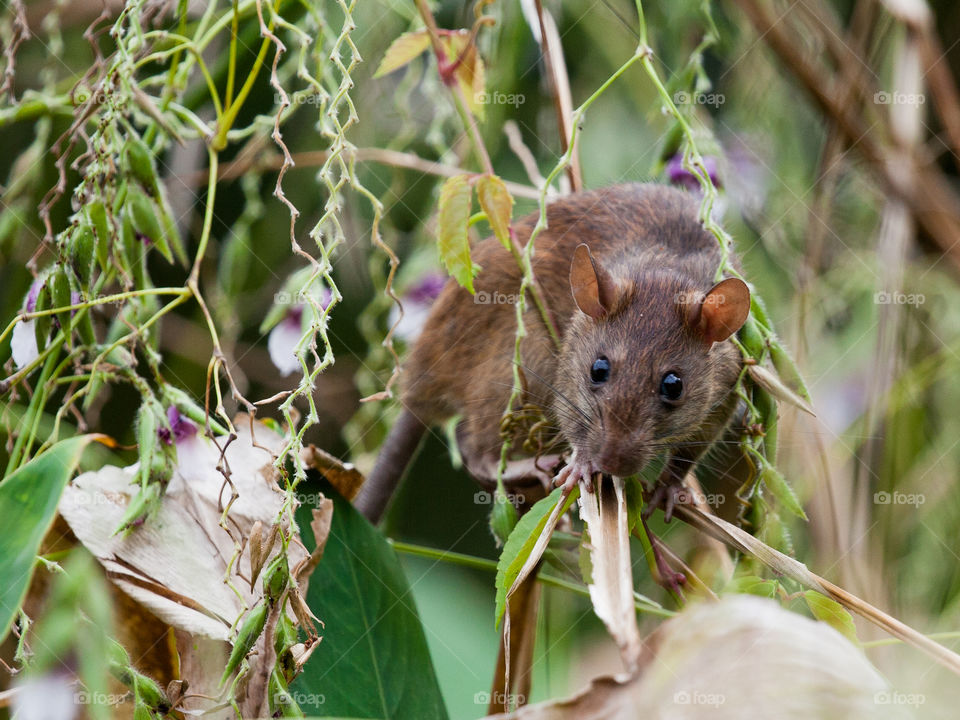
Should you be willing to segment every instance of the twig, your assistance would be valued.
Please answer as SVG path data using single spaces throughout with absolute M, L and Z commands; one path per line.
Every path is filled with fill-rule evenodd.
M 687 505 L 680 505 L 675 510 L 675 515 L 697 529 L 725 543 L 736 550 L 751 555 L 775 572 L 790 578 L 804 586 L 818 591 L 877 626 L 925 653 L 956 674 L 960 676 L 960 655 L 947 648 L 870 604 L 812 572 L 802 563 L 772 548 L 743 530 L 719 518 L 704 513 L 698 509 Z
M 572 118 L 573 110 L 569 79 L 555 22 L 550 14 L 542 8 L 542 0 L 535 0 L 535 4 L 540 31 L 540 44 L 547 75 L 549 79 L 559 128 L 562 154 L 567 152 L 572 136 Z M 583 189 L 582 176 L 576 145 L 574 146 L 570 161 L 565 169 L 573 192 L 579 192 Z
M 375 162 L 390 166 L 411 169 L 424 173 L 444 177 L 450 177 L 471 173 L 466 170 L 456 166 L 425 159 L 415 154 L 373 147 L 344 149 L 343 154 L 358 162 Z M 224 181 L 233 180 L 252 170 L 279 170 L 283 164 L 283 157 L 276 155 L 271 155 L 265 158 L 243 157 L 237 160 L 224 164 L 217 179 Z M 291 154 L 296 167 L 309 167 L 323 165 L 330 156 L 330 151 L 310 151 Z M 505 181 L 506 186 L 514 196 L 530 199 L 539 199 L 539 191 L 535 188 L 515 182 Z M 182 178 L 189 186 L 206 182 L 209 171 L 205 170 Z

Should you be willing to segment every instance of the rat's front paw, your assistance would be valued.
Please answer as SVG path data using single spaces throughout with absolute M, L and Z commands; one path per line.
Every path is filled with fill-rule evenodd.
M 555 486 L 562 486 L 565 494 L 571 491 L 578 481 L 584 482 L 589 492 L 593 492 L 593 477 L 598 471 L 594 466 L 592 462 L 583 462 L 578 460 L 574 454 L 566 466 L 560 470 L 554 479 Z
M 659 507 L 663 507 L 664 513 L 664 521 L 669 523 L 672 518 L 674 509 L 677 505 L 692 503 L 692 498 L 688 489 L 679 482 L 670 482 L 668 483 L 661 483 L 649 494 L 643 514 L 644 519 L 648 518 Z

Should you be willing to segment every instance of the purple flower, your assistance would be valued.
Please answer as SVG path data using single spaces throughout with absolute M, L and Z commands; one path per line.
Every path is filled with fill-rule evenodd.
M 171 405 L 167 410 L 167 417 L 170 428 L 164 427 L 160 427 L 157 432 L 159 439 L 168 445 L 172 442 L 180 443 L 195 436 L 198 430 L 196 424 L 181 414 L 175 405 Z
M 300 369 L 300 362 L 296 354 L 296 349 L 299 344 L 304 332 L 303 323 L 303 314 L 307 303 L 299 296 L 297 303 L 290 306 L 281 320 L 270 332 L 268 339 L 268 352 L 272 361 L 283 376 L 289 375 Z M 332 291 L 326 287 L 318 292 L 314 291 L 321 312 L 328 308 L 333 299 Z
M 666 163 L 666 171 L 671 184 L 683 186 L 692 191 L 700 192 L 700 182 L 697 176 L 684 167 L 683 153 L 677 153 Z M 717 188 L 721 187 L 718 172 L 717 158 L 710 156 L 704 156 L 702 160 L 711 182 Z
M 401 299 L 404 312 L 402 319 L 396 306 L 392 308 L 389 322 L 391 326 L 396 325 L 395 331 L 396 336 L 408 342 L 412 341 L 421 331 L 435 301 L 447 283 L 447 277 L 442 273 L 435 271 L 429 271 L 420 277 L 404 294 Z M 400 323 L 396 324 L 399 317 Z

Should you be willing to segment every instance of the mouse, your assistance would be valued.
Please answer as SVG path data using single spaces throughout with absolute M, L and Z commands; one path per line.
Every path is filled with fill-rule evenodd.
M 501 423 L 513 389 L 516 307 L 522 276 L 513 255 L 491 236 L 472 247 L 473 260 L 480 267 L 473 294 L 450 279 L 439 295 L 420 334 L 401 365 L 401 412 L 384 441 L 373 469 L 355 502 L 370 521 L 378 522 L 427 430 L 457 417 L 456 443 L 467 470 L 483 487 L 495 488 L 504 437 L 510 446 L 503 481 L 510 488 L 590 483 L 597 473 L 624 478 L 638 473 L 658 454 L 668 453 L 665 465 L 648 500 L 648 508 L 662 506 L 668 522 L 676 502 L 682 502 L 682 480 L 729 423 L 738 401 L 734 389 L 744 364 L 740 350 L 729 340 L 745 323 L 750 307 L 750 289 L 740 277 L 717 277 L 722 255 L 717 239 L 699 219 L 700 196 L 684 190 L 651 183 L 629 183 L 561 197 L 547 205 L 547 226 L 536 236 L 532 264 L 546 307 L 561 339 L 559 348 L 528 297 L 519 371 L 523 391 L 511 422 Z M 540 213 L 514 220 L 512 230 L 521 247 L 528 243 Z M 739 275 L 739 263 L 730 249 L 730 264 Z M 532 424 L 515 421 L 517 417 L 534 417 Z

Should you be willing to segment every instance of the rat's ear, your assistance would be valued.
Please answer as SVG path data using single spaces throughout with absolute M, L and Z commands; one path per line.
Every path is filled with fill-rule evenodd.
M 708 291 L 701 302 L 692 306 L 690 314 L 690 325 L 702 335 L 707 344 L 724 341 L 740 329 L 748 317 L 750 306 L 750 296 L 749 289 L 745 282 L 737 278 L 729 278 L 721 281 Z
M 613 308 L 617 290 L 616 285 L 609 273 L 594 260 L 588 246 L 582 243 L 575 248 L 570 270 L 570 284 L 573 297 L 579 309 L 586 314 L 596 320 L 606 317 Z

